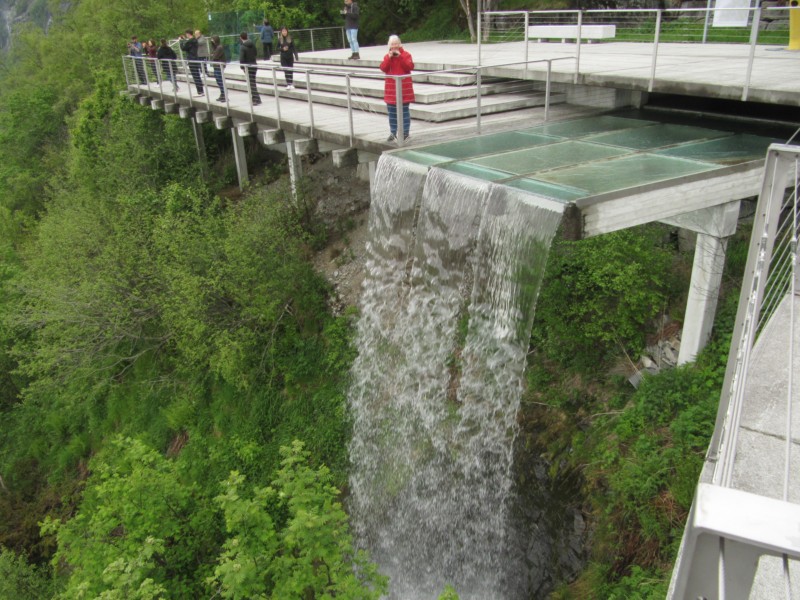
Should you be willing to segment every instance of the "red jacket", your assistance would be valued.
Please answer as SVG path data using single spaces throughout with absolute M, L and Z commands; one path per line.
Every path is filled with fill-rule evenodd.
M 381 70 L 388 75 L 406 75 L 410 74 L 414 67 L 413 59 L 410 54 L 401 48 L 399 56 L 392 56 L 387 53 L 380 66 Z M 388 76 L 385 81 L 385 87 L 384 100 L 387 104 L 396 105 L 396 79 Z M 412 81 L 410 77 L 402 79 L 402 99 L 404 104 L 410 103 L 415 101 Z

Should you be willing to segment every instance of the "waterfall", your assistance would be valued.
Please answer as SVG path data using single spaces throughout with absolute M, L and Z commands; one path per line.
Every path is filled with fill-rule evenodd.
M 462 600 L 523 598 L 528 579 L 508 519 L 512 495 L 512 450 L 528 340 L 547 253 L 562 213 L 550 204 L 524 192 L 435 168 L 429 170 L 386 154 L 379 161 L 373 189 L 367 266 L 357 336 L 359 355 L 355 363 L 349 400 L 353 415 L 352 463 L 350 508 L 357 539 L 390 578 L 391 599 L 436 598 L 447 583 L 455 586 Z

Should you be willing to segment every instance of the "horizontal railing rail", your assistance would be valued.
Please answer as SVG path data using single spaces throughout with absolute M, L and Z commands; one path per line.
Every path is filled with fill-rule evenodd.
M 276 63 L 260 62 L 254 66 L 261 74 L 256 84 L 271 92 L 275 100 L 275 117 L 281 127 L 281 103 L 285 101 L 297 102 L 297 98 L 288 98 L 280 93 L 280 79 L 285 79 L 286 72 L 292 72 L 295 79 L 302 78 L 305 87 L 309 121 L 313 137 L 315 127 L 314 76 L 336 77 L 344 80 L 350 146 L 355 146 L 354 111 L 375 111 L 368 102 L 357 99 L 365 96 L 363 86 L 356 85 L 353 80 L 364 79 L 384 80 L 393 77 L 398 94 L 396 101 L 399 115 L 404 103 L 400 93 L 403 79 L 417 80 L 439 74 L 469 74 L 475 76 L 475 121 L 476 133 L 481 133 L 483 84 L 482 75 L 485 70 L 546 63 L 544 110 L 543 120 L 549 120 L 552 62 L 572 60 L 572 56 L 446 69 L 401 75 L 337 70 L 328 68 L 283 67 Z M 193 104 L 198 103 L 205 106 L 206 110 L 217 110 L 230 116 L 230 91 L 244 92 L 248 99 L 249 110 L 252 116 L 255 110 L 251 95 L 248 91 L 247 75 L 239 62 L 219 63 L 208 61 L 164 60 L 126 56 L 122 58 L 127 87 L 151 90 L 156 86 L 162 98 L 171 96 L 176 104 L 187 96 L 178 94 L 179 85 L 196 86 L 196 78 L 200 78 L 203 89 L 202 95 L 189 93 L 188 101 Z M 405 135 L 403 118 L 398 118 L 398 144 L 403 146 Z M 212 89 L 218 89 L 222 102 L 212 98 Z M 220 71 L 218 80 L 215 75 L 216 70 Z
M 790 11 L 799 11 L 799 7 L 757 7 L 753 8 L 703 8 L 641 9 L 502 11 L 482 12 L 478 21 L 478 63 L 487 46 L 497 43 L 523 42 L 522 59 L 527 61 L 530 41 L 549 39 L 574 41 L 576 62 L 575 79 L 576 83 L 581 73 L 581 47 L 588 42 L 644 43 L 651 46 L 651 63 L 648 91 L 653 91 L 658 78 L 659 48 L 665 44 L 679 43 L 722 44 L 736 44 L 749 47 L 740 79 L 742 89 L 741 100 L 747 100 L 755 62 L 756 46 L 786 46 L 790 39 Z M 800 19 L 800 11 L 794 18 Z

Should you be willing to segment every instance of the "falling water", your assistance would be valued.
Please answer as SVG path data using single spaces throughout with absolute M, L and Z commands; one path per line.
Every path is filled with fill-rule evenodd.
M 525 595 L 526 575 L 522 557 L 517 555 L 508 516 L 512 496 L 511 459 L 527 344 L 548 248 L 560 220 L 560 212 L 546 207 L 529 194 L 434 168 L 430 172 L 395 157 L 384 156 L 379 160 L 372 202 L 368 268 L 358 332 L 359 356 L 354 366 L 350 400 L 355 422 L 352 443 L 351 510 L 358 539 L 390 578 L 391 598 L 403 599 L 436 598 L 447 583 L 455 586 L 462 599 L 513 599 Z

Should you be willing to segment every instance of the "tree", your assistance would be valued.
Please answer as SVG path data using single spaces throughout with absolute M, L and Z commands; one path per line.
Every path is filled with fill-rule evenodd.
M 228 538 L 213 577 L 209 580 L 224 598 L 303 598 L 308 599 L 341 597 L 350 600 L 376 600 L 387 592 L 387 579 L 379 574 L 364 552 L 354 550 L 348 527 L 347 517 L 336 498 L 339 492 L 330 484 L 330 473 L 325 466 L 315 470 L 308 465 L 309 455 L 298 440 L 291 447 L 281 447 L 282 465 L 270 487 L 253 489 L 251 499 L 242 498 L 240 491 L 245 479 L 234 471 L 225 484 L 225 492 L 216 498 L 224 512 Z

